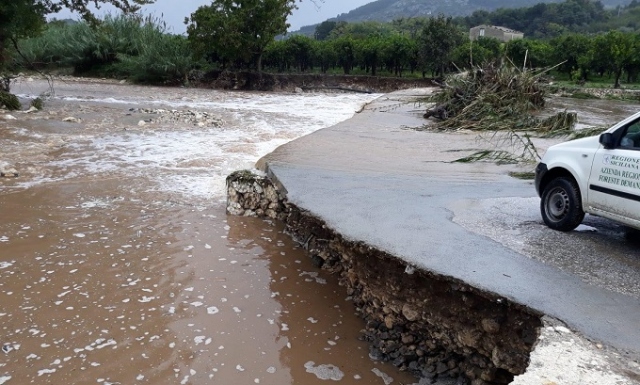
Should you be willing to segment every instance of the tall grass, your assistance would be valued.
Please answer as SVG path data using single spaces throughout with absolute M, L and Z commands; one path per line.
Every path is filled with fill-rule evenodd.
M 19 69 L 34 69 L 72 67 L 75 74 L 89 74 L 122 78 L 143 82 L 169 82 L 186 80 L 188 74 L 195 64 L 190 53 L 186 39 L 182 36 L 169 34 L 165 23 L 153 17 L 144 18 L 134 15 L 126 15 L 112 16 L 108 15 L 95 27 L 83 22 L 72 24 L 57 22 L 51 23 L 41 36 L 19 41 L 19 52 L 14 52 L 15 64 Z

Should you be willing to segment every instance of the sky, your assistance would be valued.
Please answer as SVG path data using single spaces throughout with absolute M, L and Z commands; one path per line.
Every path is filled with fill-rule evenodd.
M 303 26 L 315 24 L 336 16 L 342 13 L 346 13 L 358 7 L 375 0 L 303 0 L 298 3 L 298 7 L 289 18 L 288 21 L 291 24 L 290 31 L 294 31 Z M 211 0 L 157 0 L 154 4 L 145 6 L 142 11 L 146 14 L 152 14 L 162 18 L 170 28 L 170 32 L 180 34 L 185 32 L 186 28 L 184 24 L 184 19 L 201 6 L 211 4 Z M 73 14 L 65 10 L 52 16 L 59 19 L 70 18 L 76 19 L 78 16 Z M 101 10 L 98 14 L 111 10 L 114 14 L 112 7 L 102 6 Z

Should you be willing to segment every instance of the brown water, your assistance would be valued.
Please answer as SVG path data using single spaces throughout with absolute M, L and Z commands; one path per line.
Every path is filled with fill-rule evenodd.
M 277 223 L 250 218 L 228 217 L 224 209 L 224 176 L 237 169 L 250 166 L 274 146 L 347 118 L 375 95 L 286 95 L 140 87 L 112 84 L 57 84 L 57 98 L 49 102 L 45 111 L 31 114 L 13 113 L 18 120 L 0 120 L 0 168 L 17 168 L 19 178 L 0 178 L 0 346 L 0 385 L 29 384 L 312 384 L 335 380 L 345 384 L 385 384 L 385 379 L 371 371 L 377 369 L 393 378 L 395 383 L 411 383 L 415 379 L 389 365 L 370 360 L 367 344 L 359 340 L 362 323 L 335 278 L 317 270 Z M 158 108 L 211 113 L 221 124 L 201 126 L 179 114 L 137 111 L 129 108 Z M 19 93 L 38 96 L 48 85 L 38 81 L 16 85 Z M 81 118 L 81 122 L 62 122 L 65 117 Z M 138 121 L 153 119 L 141 126 Z
M 3 213 L 0 232 L 10 238 L 2 247 L 3 267 L 0 271 L 2 341 L 14 350 L 0 356 L 0 373 L 12 377 L 7 383 L 119 383 L 188 384 L 221 383 L 307 384 L 323 382 L 305 369 L 305 363 L 334 364 L 345 375 L 341 383 L 383 382 L 370 371 L 376 366 L 396 379 L 409 380 L 405 373 L 395 373 L 392 367 L 370 361 L 366 344 L 358 340 L 362 324 L 334 278 L 316 270 L 278 224 L 251 218 L 227 217 L 221 205 L 204 209 L 152 200 L 157 197 L 134 198 L 122 194 L 122 185 L 116 180 L 89 183 L 73 182 L 0 196 Z M 100 197 L 104 205 L 88 208 L 82 206 L 82 196 Z
M 367 344 L 359 340 L 362 323 L 336 279 L 315 268 L 302 250 L 284 232 L 280 224 L 253 218 L 227 217 L 218 189 L 209 197 L 200 193 L 203 188 L 223 186 L 223 153 L 200 156 L 194 144 L 210 141 L 196 130 L 168 124 L 136 129 L 137 117 L 126 114 L 128 105 L 56 101 L 50 103 L 50 109 L 32 118 L 17 114 L 18 121 L 0 121 L 0 161 L 19 170 L 20 178 L 0 178 L 0 342 L 5 352 L 0 354 L 0 384 L 243 384 L 314 384 L 334 380 L 347 384 L 386 382 L 371 370 L 375 368 L 404 384 L 415 381 L 412 376 L 369 358 Z M 229 140 L 228 134 L 221 141 L 229 153 L 242 153 L 250 161 L 254 156 L 255 144 Z M 166 149 L 174 141 L 195 150 L 176 154 Z M 73 112 L 77 117 L 82 109 L 83 123 L 63 123 L 61 118 Z M 154 89 L 146 92 L 171 100 L 171 90 Z M 265 132 L 247 132 L 247 136 L 272 140 Z M 107 128 L 130 124 L 133 134 Z M 195 194 L 184 193 L 188 187 L 194 188 Z M 238 96 L 218 94 L 219 99 Z

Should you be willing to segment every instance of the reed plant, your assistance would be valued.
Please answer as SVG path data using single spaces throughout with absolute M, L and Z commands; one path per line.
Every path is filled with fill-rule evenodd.
M 438 119 L 438 123 L 422 128 L 446 131 L 468 130 L 481 133 L 494 149 L 479 151 L 455 161 L 466 163 L 470 162 L 487 161 L 499 163 L 528 163 L 538 161 L 540 157 L 531 137 L 565 137 L 572 139 L 595 133 L 602 129 L 584 130 L 575 130 L 578 115 L 574 112 L 562 111 L 542 119 L 538 114 L 544 107 L 548 90 L 541 76 L 549 69 L 538 71 L 522 70 L 514 65 L 503 61 L 499 63 L 491 63 L 467 72 L 450 76 L 442 86 L 442 91 L 435 94 L 427 101 L 435 104 L 425 114 L 426 118 L 433 117 Z
M 122 15 L 114 16 L 108 15 L 96 25 L 90 25 L 84 22 L 73 23 L 53 22 L 41 36 L 20 41 L 14 56 L 17 69 L 30 69 L 73 68 L 75 75 L 91 75 L 129 78 L 134 81 L 155 82 L 184 81 L 195 64 L 189 51 L 185 37 L 169 34 L 166 25 L 162 20 L 149 16 L 144 18 L 136 15 Z
M 435 125 L 438 130 L 508 131 L 533 131 L 541 133 L 572 128 L 577 120 L 576 114 L 564 111 L 545 119 L 536 118 L 535 113 L 545 107 L 546 88 L 541 84 L 541 76 L 543 72 L 523 71 L 511 64 L 499 63 L 491 63 L 463 74 L 451 75 L 446 81 L 441 92 L 435 94 L 430 101 L 435 103 L 435 107 L 427 111 L 425 117 L 435 117 L 441 120 Z

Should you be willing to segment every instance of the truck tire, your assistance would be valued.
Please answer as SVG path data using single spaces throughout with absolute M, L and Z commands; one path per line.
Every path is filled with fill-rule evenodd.
M 555 230 L 567 232 L 573 230 L 583 221 L 585 214 L 583 210 L 579 188 L 574 180 L 568 177 L 557 177 L 548 183 L 544 189 L 541 198 L 540 208 L 543 219 L 546 225 Z

